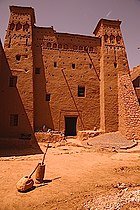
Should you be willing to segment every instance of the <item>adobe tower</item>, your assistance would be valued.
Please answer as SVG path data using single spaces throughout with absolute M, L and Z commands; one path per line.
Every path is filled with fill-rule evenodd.
M 28 7 L 24 7 L 10 6 L 10 17 L 7 31 L 5 39 L 4 47 L 6 55 L 12 73 L 16 78 L 17 76 L 17 86 L 22 101 L 28 117 L 31 125 L 33 128 L 33 73 L 33 53 L 32 49 L 33 39 L 33 26 L 35 22 L 34 10 L 32 8 Z
M 120 74 L 128 74 L 129 70 L 128 71 L 128 66 L 126 54 L 123 40 L 122 35 L 120 28 L 121 21 L 101 19 L 98 23 L 98 24 L 94 32 L 96 36 L 101 38 L 101 50 L 100 71 L 100 80 L 101 78 L 100 85 L 100 126 L 102 131 L 108 132 L 117 131 L 119 126 L 118 102 L 118 78 Z

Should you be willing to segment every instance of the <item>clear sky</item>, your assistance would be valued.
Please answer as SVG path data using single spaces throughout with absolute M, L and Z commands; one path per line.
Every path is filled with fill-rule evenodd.
M 131 68 L 140 64 L 140 49 L 137 48 L 140 47 L 140 0 L 0 0 L 0 38 L 4 43 L 5 31 L 8 25 L 9 15 L 9 5 L 28 6 L 35 8 L 36 22 L 36 26 L 54 26 L 54 29 L 58 32 L 67 32 L 71 33 L 91 35 L 97 23 L 101 18 L 114 19 L 120 19 L 122 22 L 121 28 L 127 52 L 129 63 L 130 68 Z

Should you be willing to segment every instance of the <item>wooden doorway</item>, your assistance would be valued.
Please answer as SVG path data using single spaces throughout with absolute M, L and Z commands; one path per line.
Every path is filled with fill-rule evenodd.
M 77 121 L 77 117 L 65 117 L 65 136 L 76 136 L 77 135 L 76 128 Z

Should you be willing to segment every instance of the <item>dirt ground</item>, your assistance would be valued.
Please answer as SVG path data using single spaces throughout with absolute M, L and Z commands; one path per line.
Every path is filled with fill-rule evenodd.
M 21 193 L 16 190 L 16 184 L 19 179 L 25 175 L 29 175 L 38 163 L 41 162 L 43 154 L 22 156 L 0 157 L 0 210 L 48 210 L 53 209 L 63 210 L 67 209 L 74 210 L 97 209 L 95 210 L 110 209 L 140 209 L 140 148 L 139 144 L 131 149 L 115 151 L 107 149 L 99 148 L 98 149 L 93 146 L 84 146 L 76 143 L 62 146 L 58 145 L 53 145 L 49 149 L 45 160 L 46 168 L 44 182 L 43 184 L 35 184 L 35 187 L 30 191 L 25 193 Z M 45 152 L 46 144 L 41 142 L 40 147 Z

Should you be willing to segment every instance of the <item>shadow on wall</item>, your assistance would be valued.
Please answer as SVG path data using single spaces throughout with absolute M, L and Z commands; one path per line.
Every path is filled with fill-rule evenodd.
M 0 99 L 1 97 L 0 104 L 0 155 L 4 156 L 16 155 L 20 155 L 33 154 L 40 153 L 42 152 L 36 140 L 35 136 L 28 118 L 20 96 L 18 91 L 16 87 L 16 80 L 18 79 L 14 74 L 14 72 L 11 72 L 1 43 L 0 41 Z
M 44 124 L 47 128 L 54 130 L 54 126 L 50 108 L 49 97 L 48 99 L 49 94 L 47 90 L 46 89 L 46 85 L 45 68 L 44 66 L 42 53 L 41 44 L 40 44 L 37 48 L 35 44 L 35 53 L 36 55 L 34 61 L 34 105 L 35 113 L 34 111 L 35 123 L 34 121 L 35 127 L 35 131 L 39 131 L 42 130 Z M 43 38 L 44 34 L 41 34 L 41 40 L 43 40 Z

